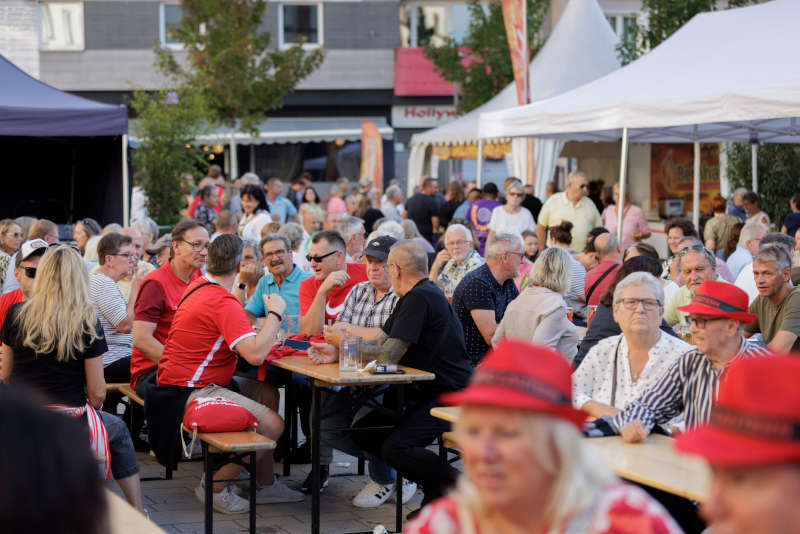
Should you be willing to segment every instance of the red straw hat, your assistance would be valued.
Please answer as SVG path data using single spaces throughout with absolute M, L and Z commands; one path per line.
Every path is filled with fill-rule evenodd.
M 588 414 L 571 406 L 571 369 L 564 356 L 549 348 L 511 340 L 503 340 L 497 347 L 486 355 L 475 372 L 468 386 L 460 391 L 443 395 L 441 399 L 444 403 L 453 405 L 468 404 L 504 407 L 553 414 L 569 421 L 581 428 Z
M 746 292 L 734 285 L 726 282 L 710 280 L 702 282 L 690 304 L 676 308 L 680 311 L 692 314 L 722 317 L 727 317 L 745 323 L 752 323 L 758 316 L 748 312 L 749 297 Z
M 705 457 L 710 464 L 716 466 L 751 466 L 800 461 L 800 396 L 797 391 L 797 386 L 800 381 L 800 359 L 796 356 L 765 356 L 736 361 L 727 371 L 722 380 L 718 401 L 713 408 L 709 423 L 678 437 L 676 445 L 679 450 Z

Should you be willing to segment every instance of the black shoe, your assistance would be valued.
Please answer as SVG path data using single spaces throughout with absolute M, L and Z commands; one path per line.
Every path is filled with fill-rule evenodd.
M 291 464 L 307 464 L 311 463 L 311 448 L 310 443 L 307 441 L 292 451 L 291 456 Z
M 322 492 L 324 488 L 328 486 L 329 470 L 329 465 L 320 465 L 320 492 Z M 311 471 L 301 485 L 301 489 L 302 493 L 309 494 L 312 492 L 312 479 L 313 473 Z

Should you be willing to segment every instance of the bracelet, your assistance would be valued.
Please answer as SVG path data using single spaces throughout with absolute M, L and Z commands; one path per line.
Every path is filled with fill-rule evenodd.
M 269 310 L 267 314 L 267 318 L 270 314 L 273 314 L 277 319 L 280 324 L 282 321 L 282 316 L 276 312 L 271 310 Z

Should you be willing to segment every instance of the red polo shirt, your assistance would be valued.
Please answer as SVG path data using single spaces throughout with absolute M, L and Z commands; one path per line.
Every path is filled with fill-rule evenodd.
M 163 353 L 158 365 L 157 381 L 158 385 L 172 385 L 201 388 L 211 384 L 226 385 L 230 383 L 235 372 L 237 357 L 234 352 L 236 344 L 245 338 L 256 335 L 240 303 L 228 290 L 215 283 L 199 288 L 190 294 L 175 313 Z M 212 280 L 207 275 L 193 281 L 187 289 L 187 293 L 197 287 Z
M 587 305 L 598 305 L 601 298 L 612 281 L 616 272 L 621 266 L 618 262 L 604 261 L 586 273 L 584 286 L 585 296 L 600 277 L 610 269 L 612 269 L 600 282 L 587 300 Z
M 170 266 L 170 261 L 148 274 L 143 280 L 140 286 L 135 305 L 135 320 L 153 323 L 157 325 L 153 335 L 162 345 L 166 342 L 175 311 L 180 300 L 189 285 L 175 275 Z M 153 362 L 142 352 L 134 346 L 131 359 L 131 386 L 135 387 L 136 383 L 141 375 L 155 368 L 157 364 Z M 202 274 L 198 269 L 191 277 L 193 281 Z
M 24 296 L 20 288 L 0 296 L 0 327 L 3 323 L 7 313 L 11 306 L 24 300 Z
M 366 271 L 366 265 L 358 263 L 347 263 L 346 269 L 350 279 L 342 286 L 333 289 L 327 295 L 325 306 L 325 315 L 324 324 L 335 322 L 339 314 L 342 310 L 345 299 L 352 287 L 356 284 L 367 280 Z M 315 297 L 319 288 L 324 283 L 313 276 L 302 281 L 299 288 L 299 297 L 300 313 L 302 317 L 307 313 Z

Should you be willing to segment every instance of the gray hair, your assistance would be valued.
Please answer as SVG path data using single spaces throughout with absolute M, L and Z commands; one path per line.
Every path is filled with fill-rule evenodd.
M 470 229 L 461 224 L 455 223 L 448 226 L 443 237 L 444 242 L 446 243 L 447 236 L 454 232 L 459 231 L 463 233 L 465 237 L 468 242 L 473 242 L 473 237 Z
M 509 183 L 505 188 L 504 192 L 507 196 L 509 192 L 509 191 L 514 190 L 521 191 L 524 195 L 524 187 L 521 181 L 519 180 L 514 180 Z
M 291 252 L 292 250 L 290 239 L 285 234 L 281 233 L 269 233 L 260 240 L 258 248 L 260 253 L 263 249 L 263 245 L 269 242 L 274 241 L 280 241 L 284 243 L 286 248 L 287 252 Z
M 575 171 L 568 174 L 566 182 L 568 186 L 570 184 L 579 177 L 587 178 L 585 173 L 582 171 Z
M 783 247 L 790 257 L 795 246 L 795 238 L 781 232 L 770 232 L 763 237 L 760 242 L 760 246 L 769 245 L 777 245 Z
M 498 234 L 494 234 L 491 239 L 487 241 L 485 255 L 486 259 L 496 259 L 506 252 L 516 244 L 520 245 L 524 249 L 524 243 L 520 235 L 516 233 L 500 233 Z
M 400 224 L 404 231 L 404 239 L 411 239 L 417 237 L 421 237 L 420 233 L 415 222 L 410 219 L 403 219 Z
M 769 243 L 760 247 L 753 257 L 753 261 L 761 263 L 775 262 L 778 268 L 781 272 L 791 268 L 791 258 L 783 246 L 776 243 Z
M 143 237 L 148 234 L 150 234 L 153 241 L 157 240 L 159 236 L 158 233 L 158 227 L 156 223 L 151 218 L 147 217 L 136 222 L 133 226 L 135 228 L 141 233 Z M 145 243 L 144 246 L 147 247 L 152 243 Z
M 762 223 L 756 221 L 748 223 L 743 226 L 740 233 L 739 246 L 746 246 L 747 241 L 752 241 L 758 239 L 762 239 L 768 232 L 768 228 Z
M 212 275 L 227 275 L 235 272 L 241 262 L 243 254 L 243 242 L 238 236 L 229 234 L 224 234 L 217 237 L 209 246 L 206 271 Z
M 404 239 L 395 243 L 390 249 L 390 253 L 400 253 L 404 258 L 404 263 L 400 266 L 417 274 L 427 276 L 428 272 L 428 255 L 421 246 L 411 239 Z
M 253 249 L 258 261 L 260 262 L 262 258 L 262 253 L 258 243 L 254 240 L 246 238 L 242 239 L 243 250 L 249 248 Z
M 250 185 L 254 185 L 261 186 L 262 182 L 259 176 L 252 172 L 248 172 L 240 176 L 240 182 L 241 186 Z
M 616 236 L 610 233 L 605 233 L 596 237 L 594 241 L 594 245 L 596 253 L 601 256 L 605 256 L 618 251 L 619 243 Z
M 679 242 L 679 253 L 677 259 L 679 270 L 681 266 L 681 259 L 684 254 L 680 254 L 680 250 L 687 247 L 702 247 L 702 251 L 710 266 L 715 269 L 716 267 L 716 257 L 714 253 L 708 250 L 700 240 L 690 236 L 682 238 Z M 689 252 L 700 252 L 692 250 Z
M 386 220 L 380 224 L 373 233 L 377 232 L 379 236 L 380 235 L 387 235 L 399 240 L 405 239 L 405 233 L 404 229 L 400 223 L 396 221 L 390 220 Z
M 117 233 L 119 233 L 123 228 L 120 224 L 112 222 L 112 223 L 107 224 L 103 229 L 101 233 L 104 235 L 112 232 Z
M 402 200 L 403 196 L 402 191 L 399 186 L 395 185 L 391 185 L 385 192 L 387 199 L 396 199 L 398 198 Z
M 357 234 L 364 226 L 364 220 L 357 217 L 349 215 L 342 217 L 338 225 L 338 230 L 345 242 L 349 241 L 351 237 Z
M 282 226 L 278 233 L 285 235 L 289 240 L 291 244 L 290 250 L 297 250 L 302 244 L 304 236 L 304 232 L 303 228 L 300 224 L 293 222 L 288 222 Z
M 572 262 L 569 253 L 558 247 L 549 247 L 542 251 L 538 256 L 531 269 L 527 274 L 529 282 L 533 285 L 547 288 L 558 293 L 565 293 L 569 287 L 570 277 Z
M 660 306 L 664 306 L 664 300 L 665 300 L 663 288 L 658 279 L 649 272 L 641 271 L 637 271 L 629 274 L 616 285 L 613 295 L 613 304 L 616 305 L 621 298 L 622 293 L 628 286 L 648 286 L 655 295 Z

